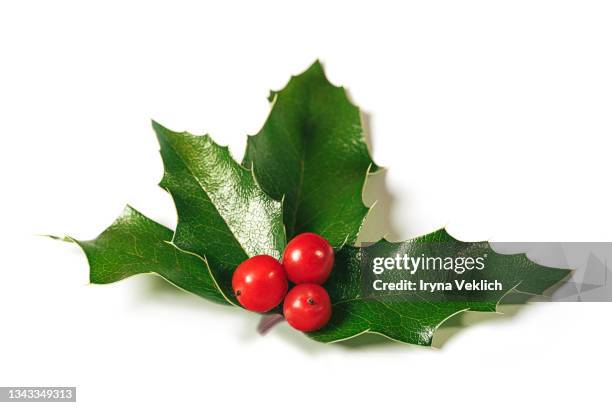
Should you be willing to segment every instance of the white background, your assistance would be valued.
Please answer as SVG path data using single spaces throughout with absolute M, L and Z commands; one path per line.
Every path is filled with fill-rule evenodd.
M 445 225 L 461 240 L 612 240 L 610 152 L 612 93 L 612 10 L 607 2 L 530 1 L 318 2 L 167 2 L 85 2 L 8 0 L 0 5 L 0 165 L 2 185 L 0 251 L 0 385 L 78 386 L 78 406 L 280 406 L 307 407 L 359 405 L 384 406 L 464 406 L 608 405 L 609 387 L 606 368 L 611 362 L 610 304 L 535 304 L 510 317 L 500 316 L 473 324 L 449 338 L 438 351 L 391 343 L 366 347 L 316 344 L 283 324 L 263 338 L 255 333 L 258 316 L 212 304 L 169 288 L 153 276 L 140 276 L 113 285 L 89 286 L 86 259 L 76 247 L 35 236 L 49 232 L 91 239 L 113 221 L 127 202 L 169 227 L 176 223 L 171 198 L 157 186 L 163 169 L 149 120 L 153 118 L 173 129 L 211 134 L 241 158 L 246 134 L 257 133 L 268 112 L 267 94 L 320 58 L 332 83 L 347 86 L 353 100 L 368 114 L 374 160 L 387 167 L 387 191 L 379 207 L 391 218 L 393 239 L 405 239 Z

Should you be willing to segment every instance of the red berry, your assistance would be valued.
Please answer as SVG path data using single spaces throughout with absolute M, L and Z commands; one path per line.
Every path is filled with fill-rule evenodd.
M 288 323 L 297 330 L 308 332 L 317 330 L 326 325 L 331 316 L 331 302 L 327 291 L 321 286 L 314 284 L 300 284 L 290 290 L 285 299 L 283 307 L 284 316 Z
M 312 233 L 303 233 L 293 238 L 288 244 L 284 252 L 282 262 L 287 274 L 289 280 L 295 284 L 308 283 L 323 284 L 329 276 L 334 262 L 334 252 L 329 242 L 319 235 Z
M 232 278 L 232 286 L 236 297 L 242 306 L 249 310 L 262 313 L 270 310 L 277 306 L 283 300 L 288 288 L 288 284 L 285 271 L 280 263 L 273 257 L 266 255 L 257 255 L 241 263 L 236 269 Z

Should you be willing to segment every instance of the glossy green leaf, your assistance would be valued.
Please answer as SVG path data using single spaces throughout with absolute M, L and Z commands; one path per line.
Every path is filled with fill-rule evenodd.
M 319 331 L 309 334 L 313 339 L 324 342 L 341 341 L 367 332 L 376 333 L 397 341 L 421 345 L 431 345 L 434 332 L 449 317 L 464 311 L 494 312 L 499 301 L 511 290 L 532 294 L 540 294 L 567 276 L 568 270 L 547 267 L 536 264 L 523 255 L 504 255 L 494 252 L 487 242 L 462 242 L 453 238 L 443 229 L 428 235 L 405 242 L 393 243 L 382 240 L 365 250 L 345 245 L 337 254 L 335 266 L 329 280 L 325 285 L 333 302 L 333 314 L 330 323 Z M 485 268 L 480 271 L 465 272 L 462 277 L 478 280 L 482 279 L 497 280 L 503 285 L 503 290 L 493 291 L 458 292 L 454 290 L 425 294 L 421 292 L 378 292 L 374 295 L 365 291 L 373 275 L 363 257 L 393 257 L 407 255 L 413 257 L 432 253 L 443 254 L 452 258 L 486 255 Z M 443 281 L 449 282 L 460 277 L 454 271 L 444 272 L 425 271 L 418 276 L 433 282 Z M 391 270 L 385 273 L 385 281 L 397 281 L 408 276 L 405 270 Z
M 217 303 L 229 303 L 219 289 L 205 260 L 195 255 L 182 251 L 171 243 L 173 231 L 153 221 L 128 206 L 118 219 L 94 240 L 84 241 L 69 238 L 82 248 L 89 262 L 91 283 L 100 284 L 112 283 L 137 274 L 146 273 L 156 273 L 180 288 Z
M 178 215 L 177 227 L 173 242 L 179 247 L 206 258 L 213 274 L 226 296 L 232 299 L 231 278 L 234 270 L 241 262 L 253 256 L 265 253 L 279 259 L 285 246 L 285 234 L 282 218 L 282 204 L 272 199 L 260 188 L 251 171 L 243 167 L 232 158 L 227 147 L 218 146 L 209 136 L 195 136 L 185 132 L 179 133 L 167 129 L 156 123 L 152 123 L 160 144 L 160 149 L 165 169 L 164 175 L 160 185 L 169 191 L 174 200 Z
M 288 239 L 302 232 L 315 232 L 327 238 L 333 246 L 354 242 L 368 211 L 362 200 L 362 191 L 367 173 L 378 169 L 370 157 L 366 144 L 359 109 L 349 101 L 344 88 L 333 86 L 326 78 L 321 64 L 317 62 L 301 75 L 292 78 L 284 89 L 271 95 L 272 109 L 263 127 L 258 134 L 249 137 L 243 162 L 246 167 L 252 167 L 262 187 L 269 195 L 278 200 L 283 199 L 284 218 Z

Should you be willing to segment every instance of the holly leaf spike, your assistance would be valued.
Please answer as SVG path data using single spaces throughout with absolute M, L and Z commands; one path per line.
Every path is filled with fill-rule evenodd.
M 217 303 L 226 304 L 230 303 L 220 290 L 205 259 L 181 250 L 171 243 L 173 231 L 145 216 L 128 205 L 122 214 L 109 227 L 93 240 L 78 240 L 67 236 L 67 239 L 79 245 L 86 255 L 90 268 L 90 282 L 96 284 L 109 284 L 138 274 L 151 273 L 159 275 L 176 286 L 182 289 Z
M 375 333 L 397 341 L 430 347 L 436 329 L 448 318 L 464 311 L 495 312 L 498 304 L 506 294 L 514 290 L 535 295 L 543 294 L 546 290 L 568 276 L 569 270 L 541 266 L 530 260 L 524 254 L 504 255 L 494 252 L 487 242 L 463 242 L 455 239 L 443 229 L 418 238 L 396 243 L 382 240 L 364 249 L 346 245 L 337 252 L 334 269 L 325 285 L 333 304 L 333 313 L 330 322 L 321 330 L 308 334 L 311 338 L 323 342 L 338 342 L 366 333 Z M 405 270 L 392 269 L 374 277 L 370 261 L 375 257 L 393 258 L 400 256 L 418 257 L 424 254 L 434 254 L 455 259 L 481 256 L 485 258 L 483 270 L 469 272 L 459 275 L 454 271 L 425 271 L 415 276 L 426 282 L 447 282 L 453 284 L 453 289 L 432 293 L 400 291 L 367 292 L 374 280 L 380 277 L 386 282 L 398 282 L 404 279 L 411 279 L 410 273 Z M 454 285 L 454 279 L 464 279 L 468 281 L 497 280 L 503 287 L 499 290 L 460 291 Z
M 321 63 L 317 61 L 302 74 L 293 77 L 283 90 L 271 93 L 272 105 L 270 113 L 262 129 L 255 135 L 248 138 L 243 164 L 253 170 L 263 189 L 276 200 L 283 199 L 284 221 L 288 239 L 302 232 L 313 232 L 323 236 L 335 247 L 355 241 L 368 211 L 362 200 L 362 191 L 368 174 L 379 169 L 370 157 L 366 143 L 359 109 L 350 102 L 344 89 L 331 84 L 325 76 Z
M 251 256 L 266 254 L 279 259 L 285 246 L 285 232 L 282 220 L 282 204 L 269 197 L 260 187 L 252 172 L 235 161 L 231 156 L 228 148 L 217 144 L 208 135 L 196 136 L 186 132 L 174 132 L 153 121 L 153 127 L 157 135 L 165 170 L 160 185 L 171 194 L 177 210 L 178 220 L 173 242 L 180 248 L 206 258 L 213 274 L 226 296 L 235 300 L 231 285 L 231 277 L 236 267 Z

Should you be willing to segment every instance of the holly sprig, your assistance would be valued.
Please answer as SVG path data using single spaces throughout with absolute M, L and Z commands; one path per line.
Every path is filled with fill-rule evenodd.
M 329 324 L 308 334 L 310 338 L 323 342 L 336 342 L 370 332 L 403 342 L 430 346 L 436 328 L 449 317 L 466 310 L 492 312 L 507 291 L 489 297 L 430 303 L 384 296 L 376 299 L 363 298 L 360 287 L 362 280 L 361 253 L 356 241 L 370 209 L 363 204 L 362 193 L 369 174 L 378 170 L 368 151 L 359 109 L 350 101 L 344 89 L 331 84 L 325 76 L 322 65 L 317 61 L 303 73 L 292 78 L 283 90 L 270 94 L 271 111 L 261 130 L 255 135 L 248 137 L 245 155 L 241 163 L 234 161 L 227 147 L 218 145 L 209 135 L 196 136 L 186 132 L 175 132 L 155 122 L 153 128 L 157 136 L 165 171 L 160 186 L 171 194 L 178 214 L 176 230 L 172 231 L 128 206 L 120 217 L 95 239 L 86 241 L 69 238 L 84 250 L 90 267 L 90 282 L 100 284 L 112 283 L 139 273 L 155 273 L 179 287 L 211 301 L 232 306 L 239 306 L 232 284 L 233 273 L 241 263 L 257 255 L 267 255 L 280 260 L 288 240 L 308 231 L 322 236 L 335 248 L 335 265 L 324 287 L 330 296 L 333 312 Z M 539 294 L 566 276 L 569 271 L 540 266 L 519 255 L 506 256 L 493 253 L 487 243 L 465 243 L 454 239 L 444 229 L 428 235 L 399 243 L 383 241 L 374 244 L 380 253 L 391 256 L 419 251 L 425 246 L 437 243 L 451 244 L 451 251 L 462 253 L 483 249 L 490 253 L 486 274 L 506 282 L 506 287 Z

